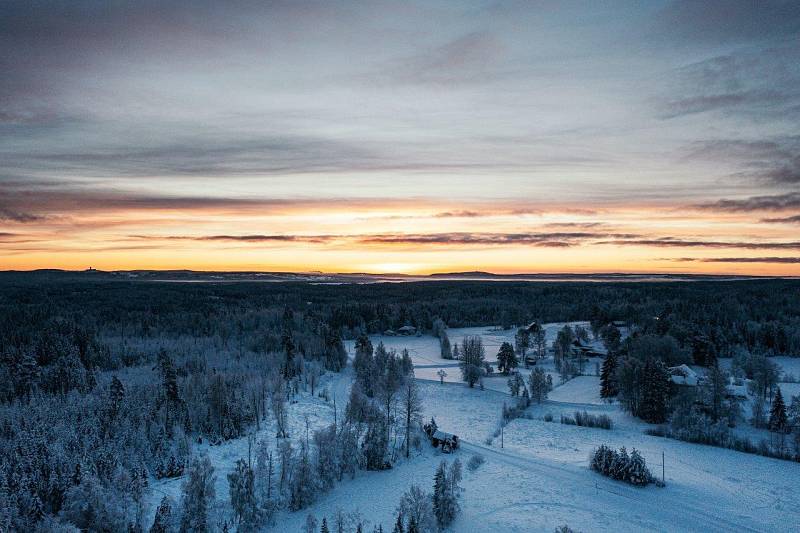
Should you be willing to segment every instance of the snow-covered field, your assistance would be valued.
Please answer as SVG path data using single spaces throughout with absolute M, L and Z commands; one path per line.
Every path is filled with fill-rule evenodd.
M 544 404 L 531 406 L 524 418 L 513 420 L 504 429 L 503 439 L 491 438 L 499 427 L 503 402 L 512 403 L 503 377 L 485 379 L 485 390 L 464 386 L 456 362 L 440 360 L 438 339 L 425 337 L 373 337 L 372 342 L 382 341 L 389 348 L 410 350 L 423 399 L 424 420 L 434 416 L 441 429 L 458 434 L 463 441 L 459 452 L 446 456 L 423 441 L 421 449 L 384 472 L 358 472 L 354 479 L 345 479 L 308 509 L 295 513 L 282 510 L 272 531 L 300 531 L 308 514 L 331 519 L 337 511 L 359 513 L 368 531 L 379 523 L 388 531 L 395 519 L 398 500 L 413 483 L 430 492 L 437 463 L 459 457 L 465 464 L 473 454 L 482 454 L 487 461 L 474 472 L 464 469 L 462 510 L 452 530 L 460 532 L 509 532 L 550 531 L 564 523 L 579 531 L 797 531 L 800 518 L 800 464 L 645 435 L 648 425 L 599 398 L 599 379 L 594 376 L 580 376 L 560 385 L 554 374 L 555 389 Z M 588 454 L 600 444 L 639 449 L 654 474 L 660 477 L 663 452 L 666 487 L 635 488 L 603 477 L 588 469 Z M 312 431 L 333 421 L 333 404 L 303 393 L 297 402 L 289 406 L 292 438 L 304 436 L 306 416 Z M 228 500 L 227 475 L 237 459 L 247 455 L 247 439 L 241 439 L 205 449 L 216 466 L 218 499 Z M 513 342 L 513 331 L 494 331 L 489 328 L 467 328 L 448 331 L 452 342 L 460 342 L 465 335 L 481 334 L 487 349 L 487 358 L 493 360 L 501 341 Z M 561 424 L 560 415 L 573 415 L 576 410 L 608 415 L 615 423 L 612 431 Z M 352 375 L 350 370 L 342 375 L 325 375 L 325 385 L 337 395 L 340 415 L 344 408 Z M 181 480 L 155 482 L 151 497 L 151 514 L 164 492 L 178 498 Z M 786 396 L 799 393 L 800 385 L 782 384 Z M 445 384 L 440 384 L 435 373 L 441 367 L 449 373 Z M 274 438 L 275 428 L 268 426 L 257 437 Z M 548 341 L 561 324 L 548 327 Z M 545 414 L 553 415 L 553 422 L 544 421 Z
M 460 434 L 463 446 L 456 455 L 443 455 L 425 445 L 412 459 L 387 472 L 359 473 L 355 480 L 347 480 L 305 512 L 282 515 L 280 531 L 298 531 L 309 512 L 317 517 L 333 515 L 337 510 L 358 511 L 372 524 L 392 524 L 400 496 L 413 483 L 430 490 L 432 475 L 439 461 L 458 457 L 465 463 L 474 454 L 482 454 L 487 461 L 475 472 L 465 471 L 462 512 L 452 531 L 481 532 L 552 531 L 557 525 L 566 524 L 580 531 L 795 531 L 800 519 L 800 464 L 645 435 L 646 424 L 620 411 L 617 406 L 581 402 L 588 397 L 590 378 L 556 391 L 564 401 L 551 400 L 530 410 L 533 419 L 516 419 L 504 428 L 504 448 L 496 438 L 490 447 L 483 442 L 498 427 L 500 408 L 509 397 L 494 391 L 474 389 L 458 384 L 421 383 L 426 416 L 434 415 L 440 428 Z M 593 448 L 602 443 L 617 447 L 638 448 L 654 473 L 660 476 L 662 451 L 665 458 L 666 488 L 634 488 L 597 475 L 588 469 L 588 457 Z M 609 414 L 615 422 L 613 431 L 559 424 L 560 413 L 571 414 L 577 409 Z M 541 420 L 545 413 L 554 414 L 554 423 Z
M 406 348 L 413 362 L 417 379 L 440 381 L 439 371 L 443 369 L 446 374 L 444 382 L 461 383 L 461 378 L 458 361 L 441 359 L 439 339 L 430 335 L 404 336 L 372 335 L 370 339 L 374 347 L 382 342 L 387 349 L 399 352 Z M 480 336 L 485 349 L 487 362 L 496 367 L 498 350 L 504 341 L 514 345 L 515 329 L 504 330 L 495 326 L 480 326 L 475 327 L 447 329 L 447 333 L 452 346 L 462 343 L 466 336 Z M 573 328 L 580 326 L 590 330 L 589 322 L 579 321 L 578 322 L 544 323 L 546 343 L 551 346 L 557 335 L 558 331 L 568 324 Z M 498 375 L 484 378 L 484 388 L 503 392 L 508 392 L 507 377 Z M 539 363 L 553 379 L 555 384 L 560 380 L 550 359 Z M 595 366 L 600 363 L 598 358 L 588 359 L 584 373 L 594 373 Z M 353 355 L 355 340 L 345 341 L 345 346 L 349 354 Z M 603 350 L 601 341 L 593 339 L 590 344 L 597 349 Z M 519 371 L 526 376 L 530 371 L 520 365 Z M 628 332 L 623 328 L 623 338 Z

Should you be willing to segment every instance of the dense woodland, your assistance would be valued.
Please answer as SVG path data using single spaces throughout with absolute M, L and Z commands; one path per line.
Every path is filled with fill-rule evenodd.
M 364 335 L 409 325 L 438 335 L 441 328 L 493 324 L 511 327 L 532 322 L 587 320 L 612 349 L 606 383 L 633 413 L 651 422 L 664 422 L 672 411 L 696 409 L 697 402 L 678 402 L 662 389 L 665 366 L 689 361 L 714 368 L 716 357 L 735 356 L 742 371 L 762 376 L 763 396 L 772 398 L 768 369 L 760 362 L 764 355 L 800 355 L 800 283 L 791 280 L 703 281 L 684 283 L 613 283 L 430 282 L 397 284 L 319 285 L 304 283 L 170 283 L 94 280 L 89 278 L 8 274 L 0 276 L 0 530 L 67 530 L 71 527 L 95 531 L 199 531 L 227 526 L 245 531 L 266 523 L 278 508 L 302 509 L 355 469 L 384 469 L 409 452 L 419 411 L 409 358 L 370 344 Z M 300 389 L 313 391 L 323 373 L 340 371 L 348 363 L 342 339 L 358 339 L 354 367 L 356 382 L 340 422 L 295 446 L 280 434 L 288 403 Z M 280 428 L 274 442 L 260 445 L 255 464 L 242 464 L 230 481 L 233 513 L 230 524 L 212 524 L 206 507 L 212 466 L 192 455 L 193 442 L 215 443 L 243 436 L 270 418 Z M 152 479 L 187 475 L 185 504 L 164 500 L 154 525 L 142 523 L 143 497 Z M 621 343 L 605 326 L 614 319 L 635 326 L 637 335 Z M 730 407 L 711 400 L 712 411 L 700 413 L 716 421 L 731 418 Z

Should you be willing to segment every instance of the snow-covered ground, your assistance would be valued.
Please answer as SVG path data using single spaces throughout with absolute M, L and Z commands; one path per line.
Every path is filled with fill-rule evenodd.
M 355 480 L 346 480 L 305 512 L 282 514 L 280 531 L 299 531 L 307 514 L 332 517 L 337 510 L 358 511 L 373 524 L 391 525 L 396 515 L 396 503 L 412 483 L 430 491 L 433 473 L 439 461 L 458 457 L 465 463 L 474 454 L 481 454 L 487 460 L 475 473 L 465 469 L 462 511 L 452 531 L 479 532 L 551 531 L 562 523 L 583 531 L 793 531 L 800 520 L 800 510 L 795 503 L 800 497 L 800 464 L 645 435 L 646 424 L 620 411 L 616 405 L 584 403 L 583 399 L 593 400 L 588 377 L 559 392 L 564 401 L 550 400 L 529 410 L 533 419 L 516 419 L 505 427 L 502 450 L 498 438 L 488 447 L 484 441 L 498 427 L 501 404 L 511 398 L 495 391 L 470 389 L 462 384 L 421 383 L 426 416 L 435 415 L 439 426 L 462 436 L 462 448 L 454 455 L 444 455 L 426 445 L 410 460 L 387 472 L 359 473 Z M 654 473 L 660 476 L 662 451 L 665 458 L 666 488 L 634 488 L 598 475 L 588 470 L 588 454 L 601 443 L 639 449 Z M 613 431 L 559 424 L 560 413 L 571 414 L 577 409 L 608 414 L 615 422 Z M 546 412 L 554 415 L 554 423 L 541 420 Z
M 459 532 L 506 532 L 551 531 L 562 523 L 583 531 L 796 531 L 800 518 L 800 464 L 646 435 L 648 425 L 599 398 L 599 379 L 594 376 L 580 376 L 560 385 L 554 374 L 555 389 L 544 404 L 531 406 L 524 418 L 513 420 L 504 429 L 503 439 L 492 438 L 499 427 L 503 402 L 512 404 L 504 377 L 486 378 L 484 391 L 461 383 L 457 362 L 440 360 L 438 339 L 425 337 L 375 337 L 372 342 L 382 341 L 390 348 L 410 350 L 423 399 L 424 419 L 435 417 L 440 429 L 460 435 L 463 444 L 457 453 L 446 456 L 423 441 L 422 448 L 390 470 L 381 472 L 358 472 L 354 479 L 345 479 L 309 508 L 295 514 L 282 510 L 272 531 L 300 531 L 308 514 L 331 519 L 337 511 L 359 512 L 368 531 L 379 523 L 388 531 L 395 520 L 398 500 L 413 483 L 430 492 L 434 472 L 439 461 L 460 458 L 465 465 L 473 454 L 484 455 L 486 462 L 474 472 L 464 468 L 462 512 L 451 530 Z M 667 487 L 635 488 L 603 477 L 589 470 L 589 453 L 600 444 L 640 450 L 654 474 L 660 476 L 663 452 Z M 292 438 L 303 438 L 307 415 L 312 431 L 333 421 L 333 404 L 303 393 L 289 408 Z M 205 449 L 216 466 L 218 499 L 228 502 L 227 475 L 238 458 L 247 456 L 247 439 L 241 439 Z M 489 328 L 466 328 L 448 331 L 452 342 L 460 342 L 464 335 L 482 334 L 490 361 L 503 341 L 513 342 L 513 331 L 493 331 Z M 615 428 L 607 430 L 560 424 L 560 415 L 573 415 L 576 410 L 609 415 Z M 337 394 L 340 415 L 344 408 L 353 372 L 328 375 L 324 385 Z M 181 480 L 154 482 L 150 517 L 163 492 L 179 496 Z M 434 372 L 443 367 L 449 373 L 445 384 L 440 384 Z M 274 440 L 275 430 L 270 424 L 258 435 Z M 781 384 L 787 397 L 795 384 Z M 548 325 L 548 336 L 562 325 Z M 553 422 L 545 422 L 545 414 L 553 415 Z
M 404 336 L 372 335 L 370 339 L 374 347 L 382 342 L 387 349 L 399 352 L 406 348 L 414 364 L 415 376 L 419 379 L 440 381 L 439 372 L 441 369 L 447 374 L 443 381 L 457 383 L 462 381 L 458 361 L 441 359 L 439 339 L 430 335 Z M 495 326 L 479 326 L 475 327 L 447 329 L 447 333 L 452 346 L 463 343 L 464 338 L 468 336 L 480 336 L 486 352 L 486 361 L 496 367 L 498 350 L 504 341 L 514 345 L 515 329 L 504 330 Z M 555 339 L 559 330 L 566 325 L 573 327 L 581 326 L 590 331 L 590 323 L 583 321 L 544 324 L 546 342 L 549 349 Z M 507 376 L 494 375 L 484 378 L 484 388 L 503 392 L 508 392 Z M 559 377 L 552 364 L 552 357 L 539 363 L 553 379 L 555 384 L 559 382 Z M 587 360 L 584 372 L 592 375 L 600 361 L 597 357 Z M 349 354 L 353 355 L 355 341 L 349 340 L 344 343 Z M 595 349 L 603 350 L 601 341 L 592 338 L 590 343 Z M 525 376 L 531 371 L 520 365 L 519 371 Z M 627 335 L 627 328 L 622 328 L 623 337 Z

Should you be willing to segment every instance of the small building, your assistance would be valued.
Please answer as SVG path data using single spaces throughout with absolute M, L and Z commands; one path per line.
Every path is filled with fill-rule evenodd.
M 670 375 L 670 381 L 675 384 L 681 386 L 688 386 L 695 387 L 701 382 L 701 377 L 693 370 L 685 364 L 673 367 L 669 367 L 668 371 Z
M 415 335 L 417 331 L 417 329 L 416 328 L 412 326 L 407 325 L 399 328 L 398 327 L 397 334 L 400 335 L 408 336 Z
M 543 329 L 542 325 L 535 321 L 531 323 L 525 328 L 529 333 L 533 333 L 533 334 L 537 333 Z
M 598 357 L 605 356 L 606 354 L 588 344 L 583 342 L 579 338 L 572 341 L 571 352 L 574 357 L 580 356 L 587 357 Z

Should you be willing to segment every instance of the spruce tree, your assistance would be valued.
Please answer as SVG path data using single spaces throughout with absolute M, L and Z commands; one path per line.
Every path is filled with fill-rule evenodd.
M 327 522 L 327 518 L 323 517 L 320 530 L 320 533 L 330 533 L 330 531 Z
M 611 398 L 616 396 L 618 392 L 616 382 L 616 373 L 617 363 L 616 356 L 612 353 L 608 353 L 603 363 L 600 379 L 601 383 L 601 397 L 606 398 Z
M 445 497 L 446 473 L 446 463 L 442 460 L 437 469 L 434 478 L 434 483 L 432 499 L 432 504 L 434 515 L 438 524 L 441 525 L 445 519 L 444 515 L 446 511 L 444 499 Z
M 785 405 L 780 387 L 778 387 L 775 397 L 773 401 L 768 424 L 769 430 L 775 432 L 784 432 L 786 429 L 788 420 Z
M 642 373 L 641 394 L 641 403 L 639 415 L 645 421 L 658 424 L 662 423 L 666 420 L 668 395 L 669 389 L 669 375 L 662 362 L 649 357 L 645 363 Z

